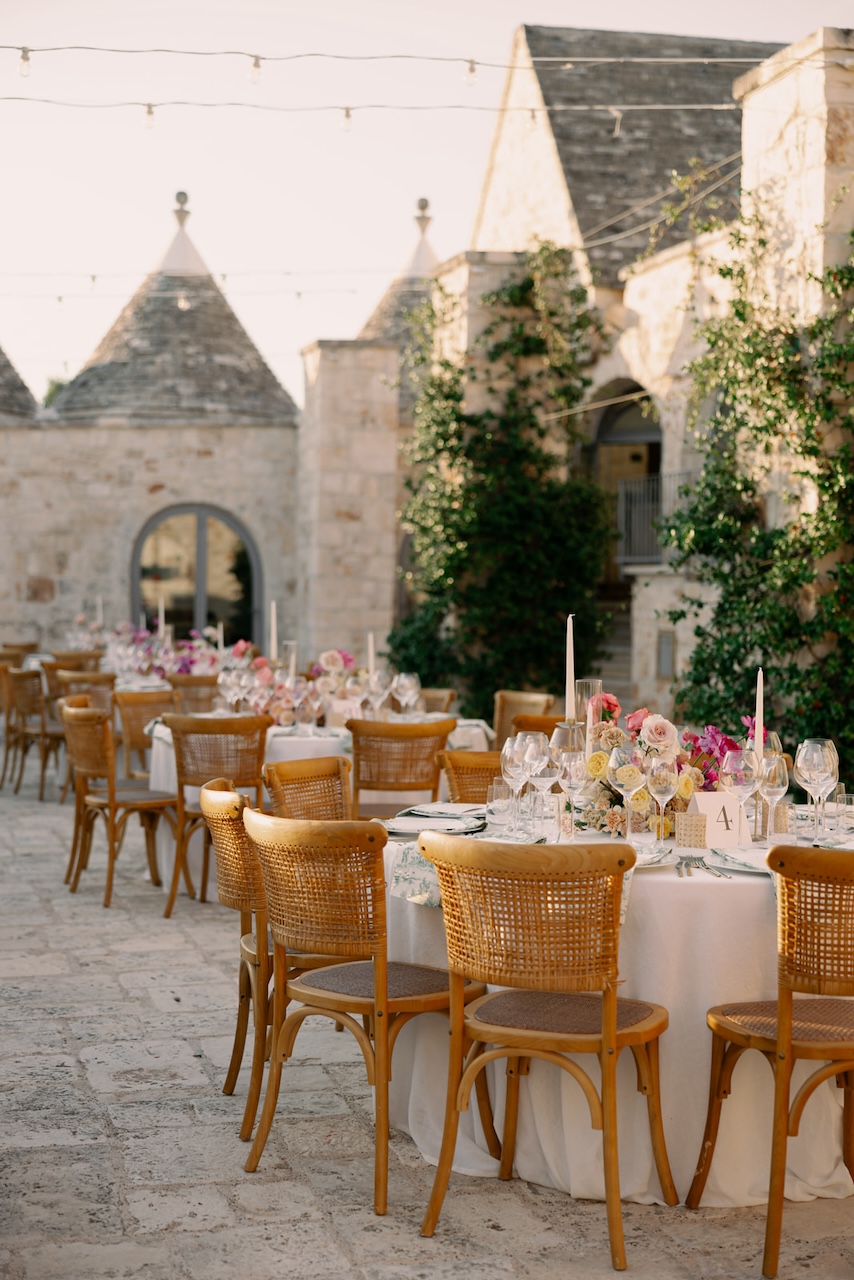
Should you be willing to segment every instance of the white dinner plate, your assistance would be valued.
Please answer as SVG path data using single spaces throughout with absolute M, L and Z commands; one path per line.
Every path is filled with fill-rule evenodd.
M 416 835 L 423 830 L 430 830 L 459 835 L 470 834 L 481 830 L 485 824 L 484 818 L 442 816 L 438 815 L 424 816 L 412 816 L 402 815 L 385 820 L 384 825 L 391 836 L 409 836 Z

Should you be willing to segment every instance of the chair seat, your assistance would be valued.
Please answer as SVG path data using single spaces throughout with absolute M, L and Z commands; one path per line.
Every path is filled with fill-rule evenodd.
M 362 1005 L 374 1007 L 374 975 L 372 961 L 359 961 L 330 965 L 288 982 L 288 993 L 291 998 L 322 1006 L 327 998 L 339 1008 L 344 1000 L 359 1012 Z M 420 1008 L 433 995 L 439 1008 L 447 1008 L 449 975 L 445 969 L 400 962 L 388 962 L 388 986 L 389 1008 L 397 1012 L 404 1011 L 408 1001 L 417 1001 Z
M 602 1020 L 602 1001 L 598 995 L 517 989 L 490 993 L 468 1005 L 465 1018 L 467 1030 L 472 1037 L 493 1042 L 498 1040 L 511 1046 L 516 1040 L 530 1042 L 531 1033 L 540 1033 L 556 1047 L 569 1050 L 569 1041 L 580 1046 L 579 1051 L 590 1051 L 601 1040 Z M 668 1024 L 668 1013 L 664 1007 L 642 1001 L 619 998 L 617 1002 L 617 1040 L 620 1045 L 638 1043 L 661 1034 Z
M 806 998 L 793 1001 L 793 1016 L 792 1037 L 797 1057 L 814 1057 L 821 1059 L 834 1056 L 834 1045 L 854 1039 L 854 1002 L 847 999 L 821 998 Z M 708 1010 L 707 1023 L 715 1033 L 730 1039 L 749 1039 L 753 1042 L 760 1039 L 767 1042 L 761 1047 L 767 1051 L 775 1051 L 777 1035 L 777 1002 L 771 1000 L 721 1005 Z
M 131 805 L 135 807 L 161 808 L 177 805 L 177 798 L 173 793 L 151 790 L 143 786 L 131 785 L 125 788 L 116 787 L 115 794 L 116 803 L 120 806 Z M 106 791 L 87 794 L 84 802 L 91 807 L 104 808 L 109 806 L 109 796 Z

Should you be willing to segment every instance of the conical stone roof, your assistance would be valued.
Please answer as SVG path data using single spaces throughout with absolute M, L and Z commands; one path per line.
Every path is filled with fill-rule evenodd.
M 430 295 L 431 280 L 440 263 L 427 238 L 427 228 L 432 219 L 427 215 L 428 201 L 423 198 L 418 201 L 419 213 L 415 220 L 419 230 L 419 239 L 411 258 L 388 288 L 358 335 L 360 340 L 381 340 L 405 343 L 409 338 L 408 314 Z
M 33 420 L 37 412 L 37 403 L 29 390 L 1 348 L 0 351 L 0 424 L 16 424 L 22 420 Z
M 144 281 L 79 374 L 57 396 L 53 404 L 58 419 L 68 421 L 118 420 L 133 425 L 162 422 L 240 424 L 296 420 L 297 406 L 276 379 L 237 318 L 184 229 L 186 196 L 179 192 L 178 231 L 162 262 Z

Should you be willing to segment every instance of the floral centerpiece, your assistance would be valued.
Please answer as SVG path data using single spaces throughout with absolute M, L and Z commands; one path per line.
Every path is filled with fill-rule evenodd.
M 613 695 L 603 694 L 603 719 L 591 727 L 591 751 L 587 759 L 588 781 L 576 797 L 576 824 L 585 829 L 625 835 L 628 827 L 633 832 L 659 827 L 654 801 L 644 786 L 635 792 L 627 807 L 623 797 L 607 780 L 610 751 L 625 743 L 632 743 L 645 762 L 655 757 L 675 764 L 678 776 L 676 795 L 665 806 L 662 839 L 673 832 L 675 814 L 686 811 L 694 791 L 716 790 L 718 770 L 724 754 L 737 744 L 714 726 L 707 726 L 700 735 L 684 730 L 681 735 L 675 725 L 664 717 L 641 708 L 626 716 L 624 729 L 618 723 L 622 708 Z

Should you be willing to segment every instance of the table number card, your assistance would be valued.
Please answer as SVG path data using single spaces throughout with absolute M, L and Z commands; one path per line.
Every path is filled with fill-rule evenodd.
M 688 813 L 706 814 L 706 839 L 709 847 L 726 848 L 750 845 L 751 841 L 750 833 L 740 805 L 735 797 L 723 792 L 696 792 L 689 803 Z

